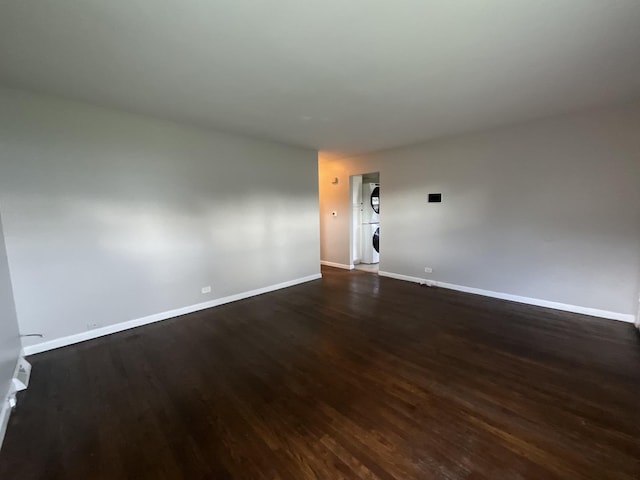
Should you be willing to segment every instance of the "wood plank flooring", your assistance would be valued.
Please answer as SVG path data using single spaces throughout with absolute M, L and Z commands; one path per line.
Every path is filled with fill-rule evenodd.
M 323 268 L 324 279 L 31 357 L 33 368 L 31 386 L 12 415 L 0 459 L 1 480 L 57 479 L 290 479 L 471 480 L 640 479 L 640 337 L 632 325 L 417 285 L 365 273 Z

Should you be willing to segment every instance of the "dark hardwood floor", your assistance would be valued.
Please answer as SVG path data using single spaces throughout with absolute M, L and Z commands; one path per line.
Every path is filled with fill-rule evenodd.
M 439 479 L 457 480 L 640 479 L 640 336 L 632 325 L 427 287 L 367 274 L 326 268 L 321 280 L 34 356 L 32 381 L 12 416 L 0 458 L 1 480 L 56 479 L 379 479 L 384 480 Z

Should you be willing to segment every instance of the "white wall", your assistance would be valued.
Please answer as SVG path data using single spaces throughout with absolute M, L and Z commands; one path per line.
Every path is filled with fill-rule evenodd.
M 0 446 L 4 435 L 4 431 L 8 417 L 9 407 L 6 400 L 20 352 L 21 346 L 20 337 L 13 298 L 12 289 L 4 241 L 2 220 L 0 217 L 0 403 Z
M 640 104 L 627 107 L 560 117 L 348 159 L 338 160 L 320 157 L 319 168 L 321 219 L 321 257 L 326 261 L 345 263 L 349 260 L 348 195 L 348 175 L 380 170 L 381 194 L 381 270 L 412 277 L 426 278 L 445 283 L 634 316 L 638 305 L 640 260 Z M 443 204 L 427 204 L 427 196 L 430 192 L 443 194 Z M 326 180 L 336 176 L 342 180 L 336 187 Z M 326 215 L 331 209 L 345 214 L 336 218 Z M 423 273 L 426 266 L 433 267 L 433 274 Z
M 217 132 L 202 130 L 83 104 L 11 90 L 0 90 L 0 197 L 5 223 L 5 235 L 19 323 L 22 331 L 45 334 L 45 341 L 86 331 L 88 324 L 109 325 L 313 275 L 319 274 L 317 152 Z M 200 287 L 212 285 L 212 293 L 203 295 Z
M 363 184 L 363 179 L 362 175 L 352 175 L 350 178 L 350 190 L 351 206 L 349 214 L 351 217 L 351 227 L 350 236 L 351 240 L 350 259 L 350 265 L 354 265 L 360 263 L 362 259 L 362 230 L 363 210 L 362 206 L 363 194 L 362 190 Z

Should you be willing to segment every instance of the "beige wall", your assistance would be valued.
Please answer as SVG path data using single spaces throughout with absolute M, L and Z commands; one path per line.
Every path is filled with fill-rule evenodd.
M 640 258 L 640 104 L 627 107 L 560 117 L 341 160 L 321 156 L 319 164 L 321 219 L 321 251 L 323 260 L 343 264 L 349 264 L 348 175 L 379 171 L 381 186 L 381 270 L 414 278 L 423 278 L 450 284 L 593 309 L 634 317 L 638 306 Z M 442 192 L 443 204 L 426 204 L 429 192 Z M 337 186 L 330 185 L 330 179 L 337 176 L 341 181 Z M 424 267 L 433 267 L 433 274 L 425 274 Z M 330 210 L 344 214 L 332 219 Z
M 44 334 L 44 342 L 119 323 L 319 274 L 317 155 L 315 151 L 185 126 L 78 103 L 11 90 L 0 90 L 0 202 L 3 212 L 7 249 L 20 327 L 25 331 Z M 205 286 L 212 286 L 212 293 L 200 293 Z
M 348 266 L 352 264 L 350 248 L 351 211 L 349 177 L 355 175 L 380 171 L 380 164 L 379 159 L 371 157 L 363 157 L 347 159 L 336 159 L 320 154 L 319 159 L 319 198 L 321 230 L 320 253 L 322 261 L 335 263 Z M 382 225 L 384 214 L 382 210 L 380 216 Z M 336 177 L 339 179 L 337 184 L 332 183 Z M 333 211 L 337 212 L 337 217 L 332 216 Z

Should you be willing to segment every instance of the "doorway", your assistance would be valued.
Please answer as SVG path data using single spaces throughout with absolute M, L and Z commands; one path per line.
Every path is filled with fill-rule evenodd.
M 354 175 L 350 177 L 351 217 L 351 233 L 350 252 L 351 262 L 355 269 L 377 274 L 380 258 L 380 177 L 379 172 Z

